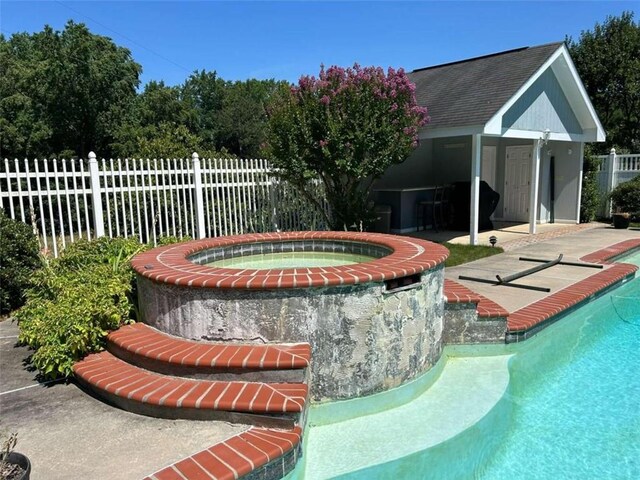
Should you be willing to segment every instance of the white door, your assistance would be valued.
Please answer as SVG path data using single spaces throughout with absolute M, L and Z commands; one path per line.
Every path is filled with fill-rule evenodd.
M 485 181 L 492 189 L 496 190 L 496 186 L 495 182 L 496 178 L 496 146 L 482 146 L 481 180 Z
M 529 209 L 531 165 L 532 146 L 511 146 L 506 148 L 505 170 L 504 209 L 503 219 L 507 221 L 520 221 L 527 222 L 529 219 L 528 209 Z

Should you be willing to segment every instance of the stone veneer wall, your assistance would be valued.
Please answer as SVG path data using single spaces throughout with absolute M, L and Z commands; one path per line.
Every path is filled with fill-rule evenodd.
M 254 290 L 194 288 L 154 282 L 139 274 L 138 285 L 142 317 L 149 324 L 165 332 L 187 338 L 198 339 L 268 343 L 273 342 L 308 342 L 312 345 L 311 396 L 314 401 L 352 398 L 370 394 L 397 386 L 420 375 L 436 363 L 441 354 L 444 304 L 442 293 L 443 271 L 442 265 L 422 273 L 420 283 L 404 289 L 388 292 L 383 282 L 331 287 L 316 287 L 299 289 Z
M 506 317 L 499 317 L 483 318 L 478 316 L 477 311 L 477 305 L 474 303 L 450 303 L 445 305 L 444 317 L 443 344 L 471 344 L 504 343 L 505 339 L 506 325 Z

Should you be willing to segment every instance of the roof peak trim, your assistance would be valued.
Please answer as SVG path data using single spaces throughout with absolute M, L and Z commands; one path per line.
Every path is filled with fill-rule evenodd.
M 549 42 L 549 43 L 538 45 L 521 47 L 513 49 L 479 56 L 451 62 L 424 67 L 412 70 L 411 74 L 414 73 L 449 66 L 480 60 L 499 56 L 509 54 L 515 53 L 527 50 L 532 49 L 554 45 L 560 46 L 565 42 Z

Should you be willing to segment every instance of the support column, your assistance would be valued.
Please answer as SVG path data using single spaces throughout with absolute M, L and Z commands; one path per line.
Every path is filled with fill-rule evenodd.
M 580 224 L 581 197 L 582 187 L 583 173 L 584 151 L 584 142 L 581 142 L 580 145 L 578 159 L 578 185 L 577 189 L 576 210 L 576 224 Z
M 192 155 L 192 162 L 194 181 L 195 204 L 196 210 L 196 218 L 197 234 L 199 239 L 205 238 L 206 236 L 205 218 L 204 211 L 203 192 L 200 161 L 198 154 L 195 151 Z
M 481 163 L 482 146 L 481 143 L 482 134 L 474 134 L 472 137 L 472 152 L 471 175 L 470 215 L 470 245 L 478 245 L 479 210 L 480 185 Z
M 535 234 L 537 226 L 537 216 L 539 199 L 538 194 L 539 186 L 540 164 L 540 152 L 542 144 L 542 140 L 539 139 L 534 141 L 533 149 L 530 188 L 529 222 L 529 234 Z
M 607 188 L 606 193 L 609 195 L 615 186 L 616 178 L 615 180 L 616 166 L 616 152 L 615 148 L 611 148 L 609 156 L 607 160 Z M 605 215 L 609 219 L 612 215 L 612 204 L 611 199 L 607 200 Z
M 92 209 L 94 224 L 94 233 L 96 237 L 101 237 L 105 235 L 104 228 L 104 223 L 102 205 L 102 200 L 100 188 L 100 177 L 98 164 L 96 155 L 92 150 L 88 156 L 88 163 L 90 178 L 92 205 Z

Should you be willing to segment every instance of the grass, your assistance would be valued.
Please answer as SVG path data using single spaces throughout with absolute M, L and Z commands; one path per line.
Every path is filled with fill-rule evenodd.
M 445 263 L 445 267 L 451 267 L 474 261 L 486 257 L 498 254 L 503 252 L 503 249 L 499 247 L 481 246 L 477 246 L 460 244 L 456 244 L 445 242 L 442 245 L 449 249 L 450 255 Z

